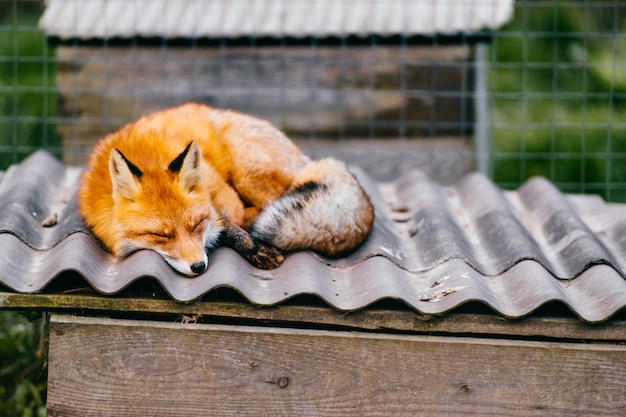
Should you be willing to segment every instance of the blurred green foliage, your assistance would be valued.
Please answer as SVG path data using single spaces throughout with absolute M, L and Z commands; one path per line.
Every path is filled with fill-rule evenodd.
M 0 169 L 4 170 L 10 164 L 18 162 L 37 149 L 58 147 L 60 139 L 51 120 L 55 119 L 57 108 L 57 96 L 54 87 L 55 74 L 54 49 L 48 45 L 44 33 L 38 29 L 37 24 L 43 5 L 43 1 L 26 0 L 12 1 L 0 0 L 0 133 Z
M 0 170 L 22 159 L 39 147 L 55 147 L 61 142 L 55 131 L 55 126 L 49 122 L 56 114 L 57 97 L 54 88 L 55 67 L 52 60 L 54 51 L 46 43 L 45 35 L 37 29 L 37 22 L 42 9 L 42 1 L 16 0 L 0 0 Z M 16 312 L 0 311 L 0 417 L 43 417 L 46 413 L 45 403 L 46 393 L 45 350 L 42 346 L 43 319 L 31 321 Z
M 622 35 L 626 27 L 626 5 L 621 2 L 609 3 L 589 0 L 585 2 L 577 1 L 516 1 L 514 20 L 496 34 L 492 45 L 489 78 L 490 84 L 492 135 L 492 166 L 494 181 L 506 187 L 516 187 L 531 176 L 540 175 L 547 177 L 564 191 L 596 193 L 611 201 L 626 201 L 626 126 L 626 39 Z
M 0 415 L 6 417 L 42 417 L 46 416 L 45 399 L 46 388 L 45 357 L 45 350 L 42 344 L 43 327 L 44 319 L 39 319 L 31 321 L 15 312 L 3 311 L 0 314 Z

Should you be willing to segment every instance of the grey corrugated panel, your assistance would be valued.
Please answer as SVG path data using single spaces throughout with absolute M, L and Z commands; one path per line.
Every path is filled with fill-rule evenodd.
M 513 0 L 481 0 L 477 1 L 455 0 L 270 0 L 225 0 L 219 1 L 187 0 L 48 0 L 39 25 L 50 35 L 64 38 L 125 37 L 136 36 L 198 37 L 231 36 L 330 36 L 380 34 L 416 34 L 455 33 L 499 28 L 511 18 L 513 10 Z
M 504 193 L 482 174 L 470 174 L 453 186 L 443 188 L 418 171 L 414 170 L 395 182 L 384 186 L 386 200 L 381 201 L 382 197 L 375 198 L 379 225 L 359 254 L 386 256 L 403 269 L 416 272 L 428 270 L 441 263 L 453 259 L 461 259 L 485 275 L 498 275 L 521 260 L 530 259 L 537 261 L 554 275 L 562 279 L 571 279 L 591 264 L 606 263 L 624 271 L 625 245 L 613 244 L 612 239 L 622 243 L 624 239 L 610 230 L 616 227 L 626 227 L 626 212 L 624 206 L 617 207 L 602 203 L 601 212 L 588 210 L 583 212 L 588 200 L 596 203 L 596 198 L 578 199 L 575 206 L 570 197 L 562 194 L 547 180 L 540 178 L 531 179 L 516 193 Z M 623 221 L 608 230 L 600 219 L 610 212 Z M 341 261 L 345 265 L 355 262 L 349 257 Z M 596 230 L 590 230 L 586 220 L 596 225 Z M 371 191 L 375 186 L 363 180 Z
M 233 288 L 255 305 L 274 305 L 301 294 L 315 295 L 337 309 L 349 311 L 361 309 L 378 300 L 390 298 L 400 300 L 415 309 L 428 314 L 442 314 L 470 301 L 477 301 L 487 304 L 500 314 L 510 317 L 525 316 L 546 303 L 556 301 L 564 303 L 581 319 L 591 322 L 603 321 L 624 307 L 626 296 L 626 282 L 612 267 L 604 265 L 593 266 L 571 281 L 557 280 L 535 261 L 523 261 L 498 276 L 483 276 L 461 260 L 452 260 L 423 273 L 416 274 L 399 269 L 383 257 L 370 258 L 349 269 L 328 268 L 307 253 L 298 253 L 288 258 L 284 266 L 274 271 L 260 271 L 251 267 L 230 249 L 220 248 L 214 253 L 210 272 L 191 280 L 176 274 L 153 252 L 143 251 L 119 262 L 104 254 L 85 234 L 80 233 L 71 236 L 50 251 L 38 252 L 26 247 L 17 239 L 9 235 L 0 235 L 0 244 L 13 252 L 9 262 L 3 262 L 1 282 L 21 292 L 36 292 L 60 273 L 69 270 L 79 271 L 94 288 L 105 294 L 119 293 L 140 277 L 152 277 L 175 299 L 185 302 L 193 300 L 217 288 L 224 287 Z
M 65 237 L 77 231 L 85 230 L 83 223 L 76 213 L 75 191 L 78 184 L 78 179 L 81 169 L 74 167 L 66 167 L 53 157 L 45 152 L 37 152 L 20 164 L 11 166 L 0 181 L 0 233 L 11 233 L 34 249 L 47 249 L 57 244 Z M 42 221 L 56 214 L 58 220 L 56 227 L 42 228 Z
M 104 294 L 117 294 L 139 279 L 148 277 L 157 281 L 173 299 L 183 302 L 193 301 L 219 287 L 233 288 L 254 304 L 272 305 L 301 294 L 316 295 L 338 310 L 359 310 L 381 299 L 396 299 L 421 312 L 432 314 L 444 313 L 472 301 L 482 302 L 504 316 L 521 317 L 552 301 L 562 302 L 583 320 L 593 322 L 605 320 L 626 306 L 626 281 L 624 277 L 626 205 L 606 204 L 595 196 L 564 196 L 543 178 L 530 180 L 516 192 L 502 192 L 482 175 L 471 174 L 452 187 L 442 187 L 418 172 L 412 172 L 395 182 L 378 184 L 361 172 L 357 173 L 375 206 L 377 216 L 372 234 L 362 247 L 348 257 L 335 260 L 323 259 L 308 252 L 291 253 L 280 268 L 270 271 L 256 270 L 229 248 L 219 248 L 212 253 L 208 272 L 194 279 L 178 275 L 154 252 L 142 250 L 121 261 L 104 251 L 83 225 L 76 211 L 75 191 L 78 184 L 80 169 L 63 165 L 46 152 L 37 152 L 25 161 L 10 168 L 0 181 L 0 284 L 19 292 L 40 292 L 65 272 L 76 271 L 95 289 Z M 56 212 L 59 220 L 53 227 L 43 227 L 40 221 Z

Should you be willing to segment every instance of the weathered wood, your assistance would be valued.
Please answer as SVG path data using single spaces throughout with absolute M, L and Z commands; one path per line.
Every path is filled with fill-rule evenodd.
M 597 344 L 592 345 L 446 337 L 411 336 L 269 328 L 148 322 L 61 316 L 52 316 L 50 326 L 48 412 L 50 416 L 205 416 L 209 415 L 236 416 L 274 415 L 279 416 L 458 416 L 470 414 L 508 416 L 602 416 L 626 414 L 626 346 Z
M 136 45 L 125 47 L 60 46 L 57 50 L 57 83 L 60 99 L 58 129 L 63 139 L 64 163 L 83 164 L 97 139 L 146 113 L 188 101 L 195 101 L 252 114 L 270 121 L 294 139 L 325 138 L 341 142 L 337 148 L 365 149 L 361 142 L 348 145 L 352 139 L 402 139 L 401 143 L 392 143 L 395 154 L 405 165 L 415 160 L 433 171 L 435 178 L 449 182 L 453 172 L 459 178 L 459 167 L 467 165 L 468 148 L 472 141 L 473 115 L 473 72 L 471 46 L 465 45 L 346 47 L 265 47 L 261 48 L 161 47 Z M 368 168 L 378 180 L 390 180 L 396 177 L 388 174 L 393 165 L 370 164 L 371 149 L 368 154 L 348 152 L 348 161 Z M 447 146 L 454 142 L 444 153 L 424 150 L 424 146 L 409 146 L 414 138 L 444 139 Z M 391 149 L 380 146 L 378 152 L 388 154 Z M 359 156 L 366 156 L 366 161 L 354 160 Z M 428 146 L 438 151 L 443 146 Z
M 496 315 L 482 314 L 464 314 L 450 313 L 443 316 L 423 315 L 411 310 L 369 309 L 352 312 L 343 312 L 325 307 L 282 305 L 271 307 L 258 307 L 248 303 L 228 302 L 198 302 L 191 304 L 180 304 L 167 299 L 145 298 L 114 298 L 80 295 L 34 294 L 0 293 L 0 311 L 4 309 L 63 313 L 124 314 L 158 319 L 165 318 L 182 322 L 240 322 L 279 326 L 287 325 L 323 329 L 335 329 L 429 334 L 474 335 L 478 336 L 583 341 L 605 341 L 619 343 L 626 341 L 626 321 L 615 319 L 602 323 L 586 324 L 573 317 L 545 317 L 531 316 L 521 319 L 511 320 Z

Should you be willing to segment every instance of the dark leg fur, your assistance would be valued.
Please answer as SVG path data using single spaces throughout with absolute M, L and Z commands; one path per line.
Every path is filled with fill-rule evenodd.
M 277 249 L 254 238 L 246 231 L 230 221 L 225 221 L 225 228 L 220 237 L 220 244 L 231 248 L 235 250 L 251 264 L 256 267 L 262 269 L 273 269 L 279 266 L 284 260 L 283 254 Z

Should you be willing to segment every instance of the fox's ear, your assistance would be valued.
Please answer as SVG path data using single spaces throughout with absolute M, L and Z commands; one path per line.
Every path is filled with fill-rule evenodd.
M 114 200 L 118 196 L 132 200 L 136 194 L 138 189 L 138 185 L 137 180 L 144 174 L 141 170 L 131 162 L 117 149 L 113 149 L 110 154 L 109 161 L 109 170 L 112 182 L 112 191 Z
M 187 192 L 192 192 L 200 184 L 201 176 L 201 157 L 199 148 L 196 141 L 192 141 L 187 146 L 184 151 L 171 162 L 168 167 L 169 171 L 178 175 L 182 185 Z

